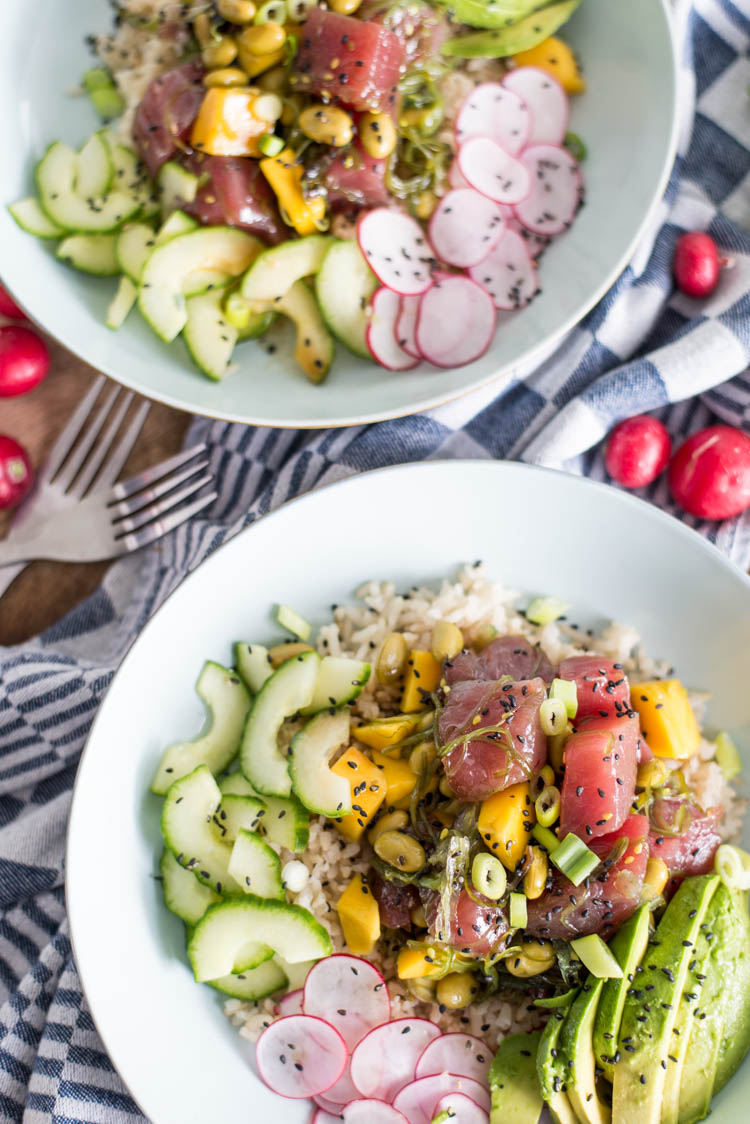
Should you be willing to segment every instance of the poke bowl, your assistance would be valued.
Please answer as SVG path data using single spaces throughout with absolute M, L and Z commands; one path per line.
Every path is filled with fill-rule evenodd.
M 372 473 L 294 501 L 233 540 L 196 571 L 157 613 L 127 657 L 95 722 L 77 779 L 69 833 L 67 894 L 76 961 L 98 1031 L 133 1096 L 152 1121 L 243 1120 L 249 1103 L 264 1119 L 424 1124 L 451 1119 L 497 1124 L 514 1106 L 536 1124 L 545 1104 L 559 1120 L 701 1119 L 709 1108 L 722 1124 L 739 1124 L 747 1091 L 747 1001 L 750 984 L 747 830 L 743 789 L 750 719 L 742 687 L 749 615 L 747 579 L 688 529 L 628 496 L 567 476 L 518 465 L 459 462 L 416 465 Z M 452 518 L 427 562 L 401 498 L 415 492 L 427 519 Z M 313 580 L 298 544 L 326 526 L 332 563 Z M 373 534 L 369 512 L 391 511 L 399 558 Z M 480 516 L 500 493 L 514 534 Z M 117 762 L 117 799 L 105 798 Z M 237 595 L 252 575 L 253 598 Z
M 675 148 L 675 61 L 664 0 L 638 0 L 626 8 L 612 0 L 435 3 L 338 0 L 331 7 L 302 0 L 178 4 L 168 0 L 127 0 L 112 13 L 100 0 L 37 0 L 32 21 L 14 5 L 3 8 L 0 71 L 8 88 L 2 116 L 14 157 L 0 171 L 3 280 L 30 316 L 92 365 L 147 396 L 205 415 L 269 425 L 310 427 L 359 423 L 416 412 L 530 365 L 589 309 L 624 268 L 664 188 Z

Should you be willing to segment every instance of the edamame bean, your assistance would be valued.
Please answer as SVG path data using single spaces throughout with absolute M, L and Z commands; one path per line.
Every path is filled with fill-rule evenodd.
M 386 113 L 373 113 L 369 112 L 362 115 L 359 122 L 359 134 L 362 145 L 369 154 L 375 158 L 385 158 L 391 154 L 396 146 L 397 138 L 395 127 L 391 118 Z M 461 643 L 457 651 L 463 646 L 463 637 Z M 454 624 L 453 629 L 460 633 Z M 438 622 L 446 625 L 450 622 Z
M 433 629 L 431 641 L 431 653 L 437 661 L 442 663 L 446 660 L 451 660 L 464 648 L 464 639 L 461 629 L 453 622 L 441 620 L 437 622 Z
M 353 137 L 353 122 L 349 114 L 336 106 L 319 104 L 315 103 L 309 106 L 300 113 L 298 120 L 299 127 L 306 136 L 318 143 L 340 147 L 344 146 L 350 143 Z
M 374 846 L 375 853 L 385 862 L 404 873 L 413 873 L 419 870 L 424 866 L 426 859 L 425 851 L 421 844 L 411 836 L 401 831 L 395 830 L 390 830 L 382 833 L 375 841 Z

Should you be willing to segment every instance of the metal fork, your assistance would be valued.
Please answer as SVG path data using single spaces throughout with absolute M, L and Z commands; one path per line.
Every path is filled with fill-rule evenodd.
M 198 497 L 186 506 L 179 506 L 213 480 L 211 474 L 202 472 L 208 465 L 204 445 L 195 446 L 119 484 L 115 483 L 138 437 L 150 407 L 146 401 L 140 405 L 115 444 L 134 395 L 114 387 L 95 408 L 106 379 L 99 377 L 88 391 L 54 445 L 47 460 L 38 474 L 34 490 L 18 509 L 8 536 L 0 544 L 0 596 L 29 561 L 40 557 L 79 562 L 115 557 L 144 546 L 186 521 L 216 499 L 216 491 Z

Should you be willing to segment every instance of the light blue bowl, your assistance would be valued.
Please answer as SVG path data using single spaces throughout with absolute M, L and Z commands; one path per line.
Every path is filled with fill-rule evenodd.
M 548 252 L 541 267 L 542 295 L 525 311 L 504 319 L 488 352 L 473 365 L 443 372 L 426 366 L 398 375 L 350 355 L 342 348 L 325 385 L 314 387 L 296 370 L 285 345 L 271 357 L 258 344 L 246 343 L 235 353 L 241 368 L 219 386 L 198 374 L 181 342 L 163 345 L 135 312 L 117 334 L 104 327 L 105 311 L 115 289 L 115 281 L 88 278 L 55 261 L 50 248 L 18 229 L 4 207 L 31 191 L 34 164 L 54 138 L 80 144 L 98 125 L 88 100 L 66 95 L 91 63 L 84 39 L 89 33 L 109 30 L 111 12 L 106 0 L 7 0 L 0 7 L 0 127 L 5 155 L 0 164 L 0 271 L 4 282 L 31 316 L 78 356 L 139 393 L 195 413 L 248 423 L 312 428 L 364 423 L 421 411 L 496 379 L 505 379 L 551 345 L 592 307 L 624 268 L 663 191 L 675 151 L 676 70 L 665 0 L 586 0 L 564 32 L 583 61 L 590 91 L 575 100 L 571 126 L 587 143 L 589 155 L 584 168 L 588 199 L 571 232 Z

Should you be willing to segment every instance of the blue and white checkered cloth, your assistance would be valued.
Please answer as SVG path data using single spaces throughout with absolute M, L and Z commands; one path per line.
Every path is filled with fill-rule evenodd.
M 115 564 L 99 591 L 40 638 L 17 648 L 0 650 L 0 1121 L 34 1124 L 126 1123 L 142 1119 L 99 1042 L 72 959 L 63 897 L 64 835 L 77 761 L 98 703 L 132 638 L 183 576 L 230 534 L 292 496 L 367 468 L 427 458 L 464 457 L 518 458 L 606 479 L 598 444 L 617 419 L 649 410 L 662 418 L 676 439 L 719 419 L 750 429 L 750 110 L 750 0 L 673 0 L 676 32 L 684 46 L 681 102 L 684 115 L 677 166 L 656 218 L 630 266 L 599 305 L 540 368 L 498 393 L 491 386 L 424 415 L 340 431 L 304 432 L 263 430 L 196 420 L 189 437 L 209 444 L 222 493 L 210 513 L 151 549 Z M 707 229 L 735 262 L 712 300 L 699 306 L 672 293 L 670 266 L 675 240 L 684 229 Z M 750 514 L 720 525 L 694 524 L 741 567 L 750 564 Z M 670 510 L 666 485 L 662 479 L 645 491 L 649 499 Z

